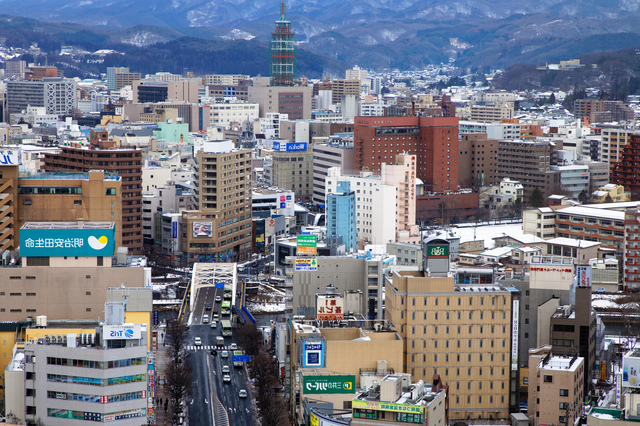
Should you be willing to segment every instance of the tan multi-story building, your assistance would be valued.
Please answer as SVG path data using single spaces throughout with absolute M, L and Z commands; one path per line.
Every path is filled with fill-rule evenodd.
M 117 175 L 99 171 L 70 173 L 19 173 L 17 165 L 0 166 L 0 250 L 15 250 L 19 245 L 19 229 L 26 221 L 76 221 L 80 219 L 87 221 L 114 222 L 116 231 L 116 243 L 119 247 L 122 243 L 122 231 L 121 212 L 122 208 L 121 187 L 122 178 Z
M 292 321 L 290 328 L 290 342 L 288 346 L 290 361 L 285 368 L 291 372 L 285 376 L 285 393 L 290 399 L 290 408 L 301 421 L 304 412 L 303 405 L 308 398 L 334 403 L 334 407 L 343 407 L 344 402 L 351 401 L 356 395 L 356 389 L 367 387 L 375 380 L 381 380 L 389 373 L 404 371 L 403 358 L 403 343 L 398 333 L 386 327 L 375 330 L 370 326 L 366 328 L 349 327 L 345 328 L 321 328 Z M 310 379 L 330 375 L 353 376 L 353 392 L 345 393 L 315 392 L 304 385 Z M 314 359 L 312 354 L 316 353 L 320 356 Z M 284 366 L 285 360 L 279 359 Z M 284 352 L 277 349 L 277 354 Z M 282 345 L 277 343 L 278 349 Z
M 498 141 L 495 139 L 488 139 L 486 134 L 482 133 L 476 134 L 461 134 L 459 139 L 458 174 L 458 180 L 464 188 L 475 186 L 488 186 L 497 185 L 499 180 L 496 176 L 498 149 Z
M 242 80 L 246 80 L 250 79 L 250 75 L 215 74 L 211 75 L 205 75 L 205 85 L 226 85 L 235 86 L 239 85 Z
M 296 195 L 296 201 L 309 199 L 312 195 L 313 187 L 313 172 L 314 168 L 313 159 L 313 143 L 292 143 L 282 142 L 278 143 L 274 142 L 274 148 L 272 152 L 272 166 L 267 172 L 266 179 L 269 185 L 293 191 Z
M 356 79 L 333 79 L 332 82 L 332 104 L 339 104 L 342 100 L 342 96 L 347 95 L 354 95 L 357 97 L 359 97 L 361 89 L 361 84 L 360 80 Z
M 311 119 L 311 99 L 313 90 L 311 86 L 269 86 L 269 77 L 254 77 L 252 86 L 248 86 L 248 101 L 258 103 L 259 107 L 260 117 L 265 117 L 266 113 L 274 112 L 284 114 L 288 114 L 289 119 Z
M 433 273 L 433 264 L 428 264 L 432 271 L 430 275 L 420 271 L 395 271 L 391 277 L 387 278 L 385 304 L 387 317 L 397 329 L 405 344 L 405 358 L 406 372 L 412 375 L 413 380 L 429 381 L 434 374 L 438 374 L 449 387 L 450 415 L 452 419 L 480 418 L 485 419 L 508 419 L 510 407 L 516 406 L 517 362 L 512 360 L 513 345 L 512 336 L 512 292 L 498 285 L 456 285 L 453 277 L 445 273 Z M 436 254 L 449 257 L 447 241 L 439 240 L 427 245 L 427 259 Z
M 106 132 L 91 132 L 91 147 L 77 145 L 60 147 L 61 151 L 56 154 L 45 154 L 44 165 L 44 170 L 51 172 L 72 171 L 88 172 L 92 170 L 102 170 L 112 173 L 117 173 L 121 179 L 121 193 L 113 194 L 121 197 L 122 206 L 121 210 L 122 238 L 121 245 L 128 247 L 133 253 L 141 253 L 143 244 L 142 235 L 142 151 L 134 149 L 115 149 L 115 142 L 107 140 L 108 136 Z M 114 188 L 111 192 L 116 192 Z
M 549 346 L 536 349 L 532 349 L 529 357 L 528 400 L 528 416 L 533 426 L 559 424 L 574 425 L 583 412 L 583 403 L 585 395 L 583 389 L 585 371 L 584 358 L 576 356 L 553 356 Z
M 45 172 L 19 176 L 17 224 L 18 229 L 26 222 L 41 222 L 56 221 L 67 222 L 76 221 L 81 218 L 88 222 L 113 222 L 115 227 L 116 248 L 122 244 L 122 207 L 121 188 L 122 178 L 116 174 L 93 170 L 95 171 L 61 174 L 49 173 Z
M 470 107 L 470 120 L 473 121 L 489 123 L 494 122 L 500 122 L 504 119 L 512 119 L 514 112 L 514 106 L 513 102 L 505 102 L 498 105 L 474 105 Z
M 224 262 L 246 260 L 251 251 L 251 220 L 252 210 L 251 177 L 252 171 L 251 150 L 241 150 L 233 148 L 231 142 L 220 142 L 218 147 L 215 143 L 208 145 L 196 154 L 196 195 L 198 210 L 182 211 L 182 243 L 183 253 L 189 262 L 208 259 Z

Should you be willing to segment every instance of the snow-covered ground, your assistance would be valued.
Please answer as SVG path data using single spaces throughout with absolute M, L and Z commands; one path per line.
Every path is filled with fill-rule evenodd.
M 260 313 L 268 313 L 285 312 L 285 303 L 284 292 L 268 286 L 260 286 L 258 292 L 254 294 L 247 295 L 246 304 L 247 309 L 253 314 Z

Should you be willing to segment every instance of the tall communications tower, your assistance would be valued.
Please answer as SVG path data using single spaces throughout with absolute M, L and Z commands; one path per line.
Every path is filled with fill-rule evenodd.
M 279 20 L 275 21 L 276 26 L 276 30 L 272 35 L 272 39 L 270 43 L 270 49 L 271 55 L 270 62 L 271 86 L 293 86 L 296 70 L 296 43 L 294 39 L 294 34 L 291 29 L 291 22 L 285 19 L 285 2 L 281 4 L 281 15 Z

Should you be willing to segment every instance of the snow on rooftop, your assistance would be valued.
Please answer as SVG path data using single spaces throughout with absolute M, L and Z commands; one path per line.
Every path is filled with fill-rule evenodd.
M 474 232 L 476 237 L 475 240 L 484 240 L 484 244 L 485 248 L 493 248 L 495 244 L 493 238 L 503 236 L 509 236 L 527 244 L 544 241 L 543 240 L 533 235 L 525 234 L 522 231 L 522 223 L 516 223 L 514 224 L 507 224 L 480 226 L 461 227 L 452 229 L 460 238 L 460 243 L 474 241 Z
M 622 221 L 624 220 L 624 211 L 607 210 L 603 208 L 596 208 L 584 206 L 576 206 L 572 207 L 569 207 L 555 211 L 559 214 L 576 215 L 592 217 Z
M 545 241 L 546 243 L 581 248 L 586 248 L 596 246 L 602 244 L 599 242 L 593 242 L 584 240 L 580 240 L 563 237 L 557 237 Z

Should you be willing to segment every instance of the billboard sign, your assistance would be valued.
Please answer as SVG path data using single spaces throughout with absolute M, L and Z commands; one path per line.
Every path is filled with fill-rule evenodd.
M 447 245 L 437 245 L 432 246 L 428 246 L 427 258 L 428 257 L 448 257 L 449 255 L 449 246 Z
M 20 165 L 21 161 L 20 150 L 0 150 L 0 166 L 11 165 Z
M 313 257 L 314 258 L 296 258 L 295 261 L 295 271 L 317 271 L 317 258 Z
M 317 235 L 297 235 L 297 255 L 308 255 L 315 256 L 317 253 Z
M 519 323 L 519 300 L 514 298 L 512 305 L 512 331 L 511 354 L 511 371 L 518 371 L 518 345 Z
M 303 388 L 304 394 L 353 394 L 355 391 L 355 375 L 327 375 L 325 376 L 303 376 Z
M 123 339 L 128 340 L 141 339 L 141 324 L 122 324 L 118 325 L 103 325 L 103 340 L 114 340 Z
M 194 222 L 193 225 L 193 237 L 205 237 L 210 238 L 212 235 L 212 222 Z
M 272 146 L 274 151 L 287 152 L 303 151 L 307 151 L 307 143 L 288 143 L 278 142 L 274 141 Z
M 316 315 L 319 320 L 343 320 L 344 305 L 344 301 L 342 297 L 327 297 L 320 294 L 317 298 L 316 307 Z
M 43 229 L 21 228 L 20 233 L 20 254 L 24 257 L 64 257 L 68 256 L 89 257 L 110 257 L 114 255 L 115 249 L 115 229 Z
M 405 413 L 423 414 L 424 407 L 418 405 L 400 404 L 374 401 L 370 401 L 352 400 L 352 408 L 356 409 L 365 409 L 381 411 L 387 411 Z
M 622 387 L 640 387 L 640 358 L 632 356 L 624 356 L 622 364 Z
M 577 285 L 583 287 L 590 287 L 592 278 L 592 266 L 576 266 L 577 278 Z
M 304 341 L 302 345 L 302 367 L 324 367 L 324 346 L 323 341 Z
M 178 223 L 174 221 L 173 223 L 172 221 L 172 238 L 175 239 L 177 238 L 178 233 L 177 231 L 178 227 Z

